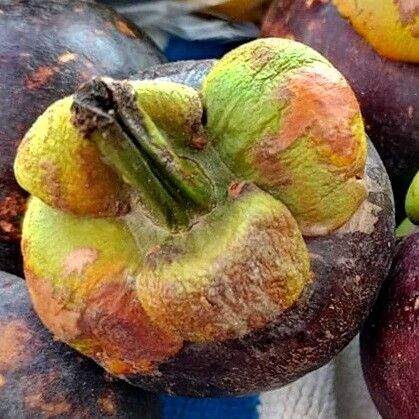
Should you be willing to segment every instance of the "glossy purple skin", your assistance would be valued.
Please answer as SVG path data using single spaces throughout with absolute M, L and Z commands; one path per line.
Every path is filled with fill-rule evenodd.
M 71 0 L 31 0 L 19 1 L 0 0 L 0 206 L 0 269 L 17 274 L 22 274 L 20 250 L 20 221 L 25 208 L 26 194 L 18 187 L 13 174 L 13 165 L 16 149 L 23 136 L 40 114 L 53 102 L 72 93 L 78 85 L 96 75 L 105 75 L 117 78 L 125 78 L 144 68 L 165 61 L 158 49 L 131 24 L 111 9 L 90 1 Z
M 380 413 L 384 419 L 413 419 L 419 417 L 419 233 L 415 233 L 398 244 L 390 275 L 384 286 L 374 309 L 367 321 L 361 333 L 361 353 L 364 375 L 372 397 Z
M 361 105 L 363 115 L 365 119 L 367 132 L 384 162 L 392 183 L 396 204 L 396 214 L 399 222 L 404 218 L 404 200 L 408 188 L 419 167 L 419 65 L 388 60 L 380 56 L 352 27 L 349 22 L 340 15 L 332 2 L 297 0 L 275 0 L 263 24 L 263 35 L 268 36 L 291 37 L 316 49 L 332 62 L 348 80 L 354 90 Z
M 70 419 L 108 418 L 129 419 L 160 419 L 160 408 L 158 396 L 147 393 L 106 375 L 101 368 L 65 345 L 56 341 L 44 327 L 33 310 L 24 280 L 0 271 L 0 419 L 18 419 L 22 418 L 39 419 L 53 418 Z

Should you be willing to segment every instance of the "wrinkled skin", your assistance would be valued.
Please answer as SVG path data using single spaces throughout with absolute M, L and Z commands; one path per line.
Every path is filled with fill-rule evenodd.
M 390 275 L 386 281 L 378 300 L 362 331 L 361 338 L 361 353 L 364 375 L 372 397 L 380 413 L 384 419 L 409 419 L 417 417 L 419 409 L 419 356 L 419 232 L 406 238 L 398 244 Z
M 139 81 L 117 82 L 107 78 L 96 79 L 80 88 L 74 96 L 53 104 L 29 131 L 19 149 L 14 169 L 18 180 L 33 195 L 25 218 L 23 246 L 27 282 L 37 314 L 56 336 L 97 361 L 110 372 L 148 389 L 200 396 L 247 393 L 283 385 L 328 361 L 354 336 L 383 279 L 391 256 L 394 225 L 391 192 L 380 161 L 372 147 L 367 154 L 367 144 L 357 101 L 344 79 L 323 57 L 301 44 L 271 39 L 247 44 L 217 62 L 187 63 L 157 67 L 140 74 Z M 86 160 L 73 159 L 82 152 Z
M 366 124 L 366 130 L 383 160 L 392 182 L 396 204 L 396 213 L 398 222 L 405 218 L 404 201 L 408 188 L 419 167 L 419 70 L 418 63 L 419 39 L 417 35 L 419 26 L 419 5 L 418 1 L 400 0 L 357 0 L 314 1 L 298 0 L 276 0 L 272 4 L 271 8 L 265 19 L 262 32 L 266 36 L 275 36 L 291 38 L 309 45 L 326 56 L 342 73 L 347 79 L 357 95 Z
M 134 388 L 105 374 L 93 363 L 62 344 L 56 341 L 40 322 L 32 308 L 27 290 L 22 279 L 0 272 L 0 415 L 1 419 L 31 418 L 39 419 L 57 417 L 64 419 L 85 419 L 103 417 L 127 419 L 129 418 L 156 419 L 160 416 L 158 398 Z
M 26 194 L 16 183 L 12 169 L 17 147 L 25 133 L 40 115 L 51 103 L 72 93 L 78 85 L 96 75 L 106 74 L 118 78 L 125 78 L 148 66 L 160 63 L 164 60 L 157 48 L 130 23 L 110 9 L 90 1 L 79 1 L 49 0 L 40 2 L 35 0 L 23 1 L 1 0 L 0 5 L 0 142 L 1 149 L 0 162 L 0 269 L 22 275 L 23 271 L 20 250 L 21 222 L 26 206 Z

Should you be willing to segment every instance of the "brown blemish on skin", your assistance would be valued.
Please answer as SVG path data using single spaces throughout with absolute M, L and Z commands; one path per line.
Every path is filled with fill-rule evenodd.
M 203 134 L 197 134 L 192 137 L 191 145 L 192 147 L 197 149 L 198 150 L 204 150 L 208 143 L 208 141 L 207 137 Z
M 74 53 L 68 52 L 65 53 L 60 55 L 58 59 L 58 62 L 61 64 L 68 63 L 68 62 L 76 60 L 78 57 L 78 55 Z
M 15 227 L 12 223 L 7 221 L 1 220 L 0 223 L 0 228 L 4 234 L 5 233 L 9 239 L 12 234 L 13 236 L 13 233 L 19 233 L 17 232 Z
M 115 416 L 117 413 L 117 409 L 116 398 L 114 392 L 110 390 L 108 390 L 105 392 L 98 398 L 97 403 L 100 410 L 102 414 L 109 416 Z
M 59 175 L 58 170 L 55 165 L 48 160 L 43 160 L 39 162 L 39 167 L 45 172 L 43 177 L 43 181 L 44 187 L 48 188 L 49 194 L 53 199 L 54 204 L 61 208 L 65 208 L 62 197 L 61 188 L 59 180 Z
M 345 157 L 353 157 L 356 144 L 356 138 L 352 128 L 354 118 L 360 111 L 359 105 L 353 92 L 343 79 L 339 80 L 333 80 L 325 73 L 313 71 L 307 72 L 303 71 L 293 76 L 289 81 L 285 89 L 280 92 L 281 99 L 286 98 L 288 103 L 284 111 L 282 128 L 276 140 L 276 151 L 279 152 L 289 147 L 292 143 L 308 133 L 318 140 L 325 142 L 335 154 Z
M 0 201 L 0 235 L 3 239 L 10 240 L 19 240 L 21 236 L 20 227 L 20 222 L 26 208 L 26 200 L 19 194 L 15 192 L 10 194 L 9 196 Z
M 282 127 L 278 135 L 272 135 L 259 142 L 254 149 L 254 162 L 266 180 L 278 186 L 286 187 L 291 185 L 292 181 L 286 170 L 281 170 L 281 163 L 278 155 L 302 137 L 308 135 L 312 138 L 315 144 L 319 143 L 320 148 L 324 143 L 333 154 L 344 158 L 345 161 L 355 159 L 357 142 L 356 133 L 353 127 L 354 118 L 360 113 L 359 105 L 353 92 L 343 79 L 333 79 L 328 75 L 315 70 L 308 72 L 301 72 L 296 74 L 289 80 L 288 85 L 279 92 L 280 100 L 287 102 L 282 119 Z
M 29 89 L 38 89 L 42 87 L 48 83 L 50 79 L 55 73 L 53 69 L 49 67 L 45 66 L 40 66 L 26 81 L 26 87 Z
M 25 397 L 24 400 L 26 406 L 28 410 L 37 410 L 42 412 L 44 418 L 50 418 L 55 417 L 69 413 L 72 408 L 72 405 L 65 401 L 49 403 L 43 401 L 43 394 L 37 394 L 35 395 L 30 395 Z
M 32 375 L 25 377 L 25 381 L 31 384 L 24 390 L 25 394 L 24 399 L 25 406 L 28 411 L 35 411 L 42 412 L 42 417 L 48 418 L 60 416 L 69 413 L 74 407 L 67 401 L 63 395 L 58 394 L 54 394 L 54 400 L 50 401 L 46 398 L 50 395 L 55 383 L 60 377 L 59 371 L 54 370 L 49 372 Z
M 202 286 L 186 290 L 170 283 L 152 286 L 160 281 L 155 277 L 142 288 L 140 276 L 139 283 L 139 292 L 146 304 L 146 310 L 160 327 L 180 336 L 185 340 L 194 342 L 223 341 L 244 336 L 248 333 L 264 327 L 296 301 L 305 285 L 312 280 L 311 272 L 306 278 L 306 268 L 298 263 L 290 262 L 289 254 L 294 258 L 297 250 L 292 240 L 285 245 L 282 237 L 292 237 L 296 227 L 292 218 L 279 216 L 255 224 L 250 228 L 247 235 L 235 247 L 219 257 L 212 264 L 212 268 L 205 278 L 200 278 Z M 166 262 L 160 259 L 155 262 L 160 267 Z M 145 276 L 154 275 L 151 270 L 146 272 Z M 281 260 L 280 268 L 277 260 Z
M 99 256 L 99 253 L 97 249 L 85 248 L 81 248 L 72 251 L 68 253 L 64 261 L 63 268 L 63 273 L 66 278 L 72 275 L 82 275 L 86 268 L 91 265 L 96 261 Z
M 130 209 L 129 205 L 122 196 L 125 192 L 120 178 L 116 176 L 114 171 L 103 163 L 97 150 L 89 146 L 82 146 L 77 150 L 79 159 L 79 174 L 74 184 L 69 186 L 64 183 L 66 179 L 61 173 L 62 168 L 48 159 L 44 159 L 39 162 L 39 166 L 42 170 L 42 178 L 43 188 L 47 191 L 48 203 L 56 208 L 78 215 L 118 216 L 128 213 Z M 25 143 L 31 140 L 27 137 L 25 137 Z
M 132 38 L 136 38 L 136 34 L 130 29 L 126 22 L 120 19 L 117 19 L 115 23 L 119 31 Z
M 419 0 L 394 0 L 397 7 L 399 11 L 401 23 L 405 25 L 414 22 L 419 15 Z
M 249 59 L 249 64 L 254 71 L 259 71 L 266 65 L 271 62 L 275 59 L 276 52 L 271 48 L 267 45 L 259 45 L 258 47 L 253 49 L 250 60 Z
M 113 282 L 105 284 L 101 287 L 87 300 L 81 323 L 84 335 L 96 341 L 93 357 L 98 359 L 103 364 L 113 373 L 121 373 L 121 366 L 124 374 L 138 372 L 148 372 L 153 369 L 154 364 L 167 359 L 178 352 L 181 348 L 183 343 L 181 339 L 170 336 L 153 324 L 139 303 L 136 293 L 125 284 Z
M 0 388 L 4 386 L 6 383 L 6 379 L 1 373 L 0 375 Z
M 100 154 L 89 148 L 82 147 L 78 152 L 82 166 L 83 173 L 85 174 L 85 180 L 84 191 L 90 191 L 90 196 L 93 195 L 94 201 L 100 201 L 100 206 L 94 207 L 96 215 L 107 216 L 120 216 L 126 214 L 130 211 L 130 204 L 123 198 L 124 193 L 123 182 L 109 166 L 103 164 Z M 92 191 L 97 189 L 97 182 L 98 178 L 102 179 L 104 186 L 98 190 L 95 194 L 92 194 Z M 90 199 L 88 194 L 85 199 Z
M 18 368 L 30 359 L 30 353 L 31 343 L 34 338 L 33 334 L 24 321 L 20 320 L 13 320 L 4 325 L 0 324 L 0 371 L 19 369 Z
M 41 278 L 37 278 L 26 265 L 25 272 L 26 281 L 34 308 L 44 324 L 53 332 L 57 339 L 66 342 L 73 340 L 80 336 L 81 332 L 79 327 L 80 313 L 66 308 L 66 304 L 65 299 L 56 294 L 53 289 L 51 284 L 48 279 Z M 27 246 L 27 242 L 22 242 L 23 250 Z M 22 252 L 28 254 L 25 250 Z
M 246 182 L 234 182 L 229 186 L 228 193 L 230 198 L 233 199 L 237 199 L 241 194 L 243 190 L 246 185 Z
M 254 153 L 254 160 L 256 167 L 261 168 L 265 179 L 272 184 L 277 186 L 286 187 L 291 186 L 293 182 L 291 178 L 286 170 L 281 170 L 281 165 L 277 155 L 278 151 L 277 137 L 269 137 L 260 141 L 255 148 Z

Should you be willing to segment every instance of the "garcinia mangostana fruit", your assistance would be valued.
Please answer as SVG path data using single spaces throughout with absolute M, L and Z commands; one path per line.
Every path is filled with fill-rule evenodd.
M 27 290 L 23 280 L 5 273 L 0 273 L 0 418 L 5 419 L 28 418 L 97 418 L 101 417 L 155 419 L 159 417 L 159 405 L 158 398 L 141 391 L 121 381 L 106 376 L 97 365 L 71 350 L 64 344 L 54 341 L 50 333 L 43 327 L 32 308 Z
M 51 103 L 72 93 L 78 85 L 96 75 L 106 74 L 118 78 L 125 78 L 148 66 L 162 63 L 162 57 L 155 46 L 127 21 L 110 9 L 90 1 L 72 0 L 18 1 L 0 0 L 0 206 L 0 269 L 17 274 L 23 274 L 20 252 L 21 219 L 26 206 L 26 195 L 18 186 L 13 175 L 13 163 L 17 147 L 23 136 L 37 118 Z
M 406 238 L 398 244 L 395 257 L 390 275 L 385 284 L 374 309 L 363 328 L 361 335 L 361 353 L 364 375 L 372 397 L 380 413 L 384 419 L 412 419 L 418 417 L 419 407 L 419 263 L 419 232 Z
M 92 79 L 73 95 L 53 104 L 29 130 L 18 150 L 15 166 L 16 179 L 32 196 L 24 221 L 22 245 L 26 279 L 36 312 L 55 336 L 101 364 L 108 372 L 146 389 L 193 396 L 231 395 L 255 392 L 284 385 L 329 361 L 356 335 L 388 270 L 393 248 L 394 212 L 390 185 L 384 168 L 372 145 L 368 145 L 359 106 L 351 89 L 339 72 L 320 54 L 299 43 L 274 38 L 255 41 L 233 51 L 219 61 L 173 63 L 147 70 L 131 81 L 116 81 L 108 77 Z
M 396 201 L 396 215 L 400 222 L 404 217 L 404 197 L 412 179 L 419 167 L 419 0 L 276 0 L 272 5 L 263 25 L 263 33 L 267 36 L 290 37 L 311 46 L 323 54 L 339 69 L 349 82 L 357 95 L 366 124 L 366 130 L 384 161 L 392 183 Z

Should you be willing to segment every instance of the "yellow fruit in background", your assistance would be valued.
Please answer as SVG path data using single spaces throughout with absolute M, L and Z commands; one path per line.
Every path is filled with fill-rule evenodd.
M 219 13 L 234 19 L 243 20 L 254 20 L 258 18 L 261 14 L 261 10 L 262 6 L 269 2 L 265 0 L 230 0 L 216 6 L 211 7 L 210 10 L 214 12 Z

